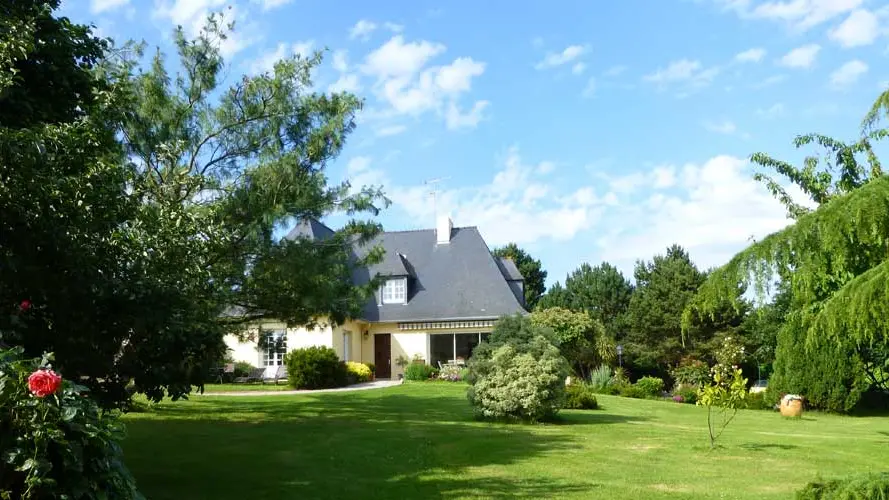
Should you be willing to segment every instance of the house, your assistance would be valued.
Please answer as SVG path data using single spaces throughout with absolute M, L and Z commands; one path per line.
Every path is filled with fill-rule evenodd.
M 360 316 L 340 325 L 328 325 L 310 329 L 268 321 L 251 327 L 252 331 L 275 341 L 262 343 L 268 348 L 259 348 L 258 342 L 241 342 L 233 335 L 225 339 L 236 361 L 245 361 L 273 372 L 290 350 L 316 345 L 334 348 L 342 360 L 375 363 L 377 378 L 394 378 L 403 372 L 395 361 L 402 356 L 409 359 L 419 356 L 434 366 L 452 361 L 468 359 L 476 345 L 487 337 L 498 317 L 524 312 L 524 279 L 513 262 L 493 255 L 476 227 L 453 227 L 449 216 L 439 217 L 436 229 L 383 232 L 370 245 L 381 245 L 386 253 L 381 262 L 354 274 L 353 280 L 359 284 L 378 274 L 384 278 L 383 284 L 365 306 Z M 285 237 L 293 238 L 299 235 L 322 240 L 334 232 L 316 220 L 305 220 Z

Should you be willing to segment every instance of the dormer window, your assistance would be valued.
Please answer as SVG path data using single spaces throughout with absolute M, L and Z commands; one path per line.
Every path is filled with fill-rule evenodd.
M 407 287 L 406 278 L 403 277 L 387 279 L 382 288 L 382 304 L 404 304 L 407 300 Z

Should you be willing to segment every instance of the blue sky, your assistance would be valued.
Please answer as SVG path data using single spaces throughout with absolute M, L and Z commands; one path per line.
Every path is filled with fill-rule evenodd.
M 142 39 L 169 52 L 170 31 L 176 23 L 192 31 L 209 11 L 225 10 L 238 26 L 223 48 L 230 63 L 230 78 L 268 68 L 277 55 L 326 49 L 324 64 L 315 77 L 318 90 L 347 89 L 367 99 L 358 127 L 340 158 L 329 168 L 332 181 L 349 179 L 355 184 L 382 184 L 393 204 L 380 218 L 389 230 L 433 227 L 435 218 L 428 180 L 437 179 L 436 211 L 450 214 L 457 226 L 478 225 L 491 247 L 514 241 L 542 260 L 552 284 L 583 262 L 611 261 L 630 275 L 635 259 L 648 259 L 674 242 L 684 245 L 701 267 L 721 264 L 749 241 L 785 226 L 785 210 L 751 179 L 754 169 L 745 159 L 758 150 L 792 162 L 816 150 L 794 151 L 791 142 L 795 135 L 813 131 L 851 140 L 867 107 L 889 81 L 889 3 L 872 0 L 660 0 L 510 2 L 430 1 L 208 0 L 68 0 L 62 12 L 80 22 L 94 22 L 105 37 Z

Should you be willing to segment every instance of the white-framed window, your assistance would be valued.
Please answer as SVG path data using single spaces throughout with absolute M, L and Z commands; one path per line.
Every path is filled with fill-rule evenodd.
M 386 281 L 382 288 L 382 303 L 386 304 L 401 303 L 405 303 L 407 293 L 406 278 L 394 278 Z
M 262 343 L 260 347 L 262 354 L 262 366 L 279 366 L 284 364 L 284 357 L 287 352 L 287 340 L 285 330 L 267 330 L 262 332 Z

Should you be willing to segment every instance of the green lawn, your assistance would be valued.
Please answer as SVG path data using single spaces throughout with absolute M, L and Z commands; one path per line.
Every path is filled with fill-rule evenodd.
M 294 390 L 285 382 L 279 382 L 276 386 L 273 381 L 265 384 L 256 383 L 246 384 L 242 383 L 234 384 L 205 384 L 204 391 L 208 393 L 233 392 L 277 391 L 281 391 Z
M 189 401 L 158 405 L 153 412 L 127 415 L 129 436 L 124 445 L 126 460 L 148 499 L 280 499 L 303 498 L 382 499 L 505 498 L 792 498 L 792 493 L 819 474 L 829 476 L 889 469 L 889 418 L 808 414 L 801 420 L 787 420 L 772 412 L 743 411 L 723 436 L 723 448 L 708 451 L 705 410 L 695 406 L 601 396 L 602 411 L 565 411 L 560 425 L 505 425 L 473 421 L 464 395 L 465 386 L 454 384 L 409 384 L 380 390 L 293 396 L 237 397 L 194 397 Z

